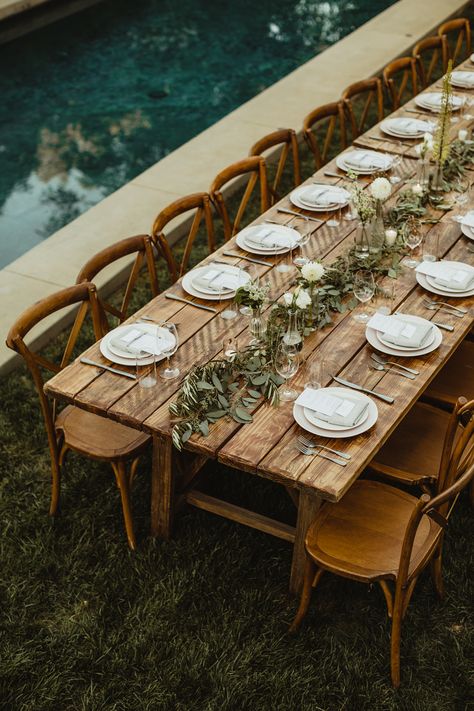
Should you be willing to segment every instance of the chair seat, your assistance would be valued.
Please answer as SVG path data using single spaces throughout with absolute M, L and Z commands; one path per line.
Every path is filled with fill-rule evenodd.
M 469 400 L 474 399 L 474 341 L 465 340 L 460 345 L 445 366 L 433 380 L 429 387 L 425 392 L 425 396 L 439 402 L 454 406 L 458 397 L 463 396 Z
M 361 479 L 355 483 L 339 503 L 324 505 L 316 520 L 308 530 L 306 538 L 306 550 L 319 567 L 364 582 L 369 582 L 382 579 L 395 579 L 399 566 L 403 540 L 410 517 L 419 500 L 404 491 L 383 483 Z M 425 515 L 420 522 L 413 546 L 409 575 L 414 573 L 432 550 L 441 532 L 441 527 Z
M 134 429 L 78 408 L 74 406 L 67 406 L 58 416 L 55 422 L 55 428 L 63 433 L 66 445 L 70 448 L 91 458 L 109 461 L 127 459 L 139 452 L 149 441 L 150 437 Z
M 369 468 L 373 472 L 379 473 L 393 481 L 402 481 L 407 484 L 414 485 L 422 483 L 431 484 L 437 479 L 441 458 L 444 440 L 450 417 L 449 413 L 424 403 L 418 402 L 409 412 L 372 461 Z

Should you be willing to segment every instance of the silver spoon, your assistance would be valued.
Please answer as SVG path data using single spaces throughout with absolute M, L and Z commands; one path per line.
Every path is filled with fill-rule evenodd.
M 401 372 L 403 371 L 392 370 L 392 368 L 383 366 L 383 365 L 375 363 L 370 363 L 370 367 L 378 371 L 388 372 L 413 380 L 415 379 L 415 375 L 409 373 Z

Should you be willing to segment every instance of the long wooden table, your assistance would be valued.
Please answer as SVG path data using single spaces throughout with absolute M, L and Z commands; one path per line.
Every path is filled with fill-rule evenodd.
M 151 391 L 140 388 L 136 382 L 82 364 L 77 360 L 46 383 L 45 391 L 60 400 L 151 434 L 153 439 L 151 534 L 166 539 L 171 536 L 174 515 L 182 505 L 192 505 L 279 537 L 294 544 L 290 588 L 295 593 L 302 583 L 305 533 L 323 500 L 338 502 L 361 473 L 473 326 L 471 311 L 462 319 L 428 310 L 421 304 L 426 292 L 417 284 L 413 270 L 406 269 L 394 283 L 394 306 L 406 312 L 452 324 L 453 332 L 443 331 L 443 341 L 439 348 L 426 356 L 399 359 L 403 363 L 421 370 L 415 380 L 404 379 L 390 372 L 382 373 L 369 368 L 371 348 L 365 339 L 365 327 L 355 322 L 349 312 L 334 315 L 333 322 L 305 339 L 302 355 L 306 361 L 327 357 L 336 359 L 340 376 L 395 397 L 393 406 L 377 400 L 379 415 L 377 422 L 368 432 L 352 438 L 337 440 L 337 447 L 351 455 L 351 461 L 344 468 L 318 457 L 306 457 L 296 450 L 295 441 L 300 429 L 293 419 L 291 402 L 274 408 L 267 404 L 255 405 L 253 423 L 242 425 L 225 418 L 212 426 L 208 437 L 193 435 L 181 454 L 172 447 L 169 407 L 180 385 L 179 380 L 163 381 Z M 294 527 L 210 496 L 195 488 L 197 474 L 209 458 L 240 470 L 269 479 L 286 487 L 297 508 L 297 521 Z M 155 319 L 171 319 L 178 323 L 180 347 L 173 359 L 184 376 L 195 364 L 203 364 L 221 352 L 223 337 L 236 330 L 235 320 L 229 323 L 216 314 L 168 300 L 161 293 L 129 320 L 145 314 Z M 309 256 L 329 262 L 348 249 L 352 243 L 355 222 L 342 222 L 339 228 L 329 228 L 325 222 L 329 215 L 322 215 L 324 223 L 315 224 L 310 243 L 305 249 Z M 439 235 L 440 256 L 474 264 L 474 256 L 467 248 L 467 240 L 460 235 L 460 226 L 451 220 L 449 214 L 440 212 L 438 224 L 423 226 Z M 403 154 L 399 172 L 404 180 L 395 187 L 400 190 L 416 170 L 417 160 L 410 140 L 402 147 L 395 141 L 373 141 L 383 136 L 377 125 L 355 141 L 356 145 Z M 270 257 L 267 266 L 243 263 L 253 278 L 259 276 L 271 286 L 270 298 L 276 298 L 288 288 L 295 275 L 276 271 L 274 267 L 282 258 Z M 306 181 L 318 180 L 336 184 L 340 179 L 325 174 L 328 170 L 344 177 L 333 161 Z M 279 212 L 275 205 L 255 222 L 269 218 L 285 224 L 292 218 Z M 178 282 L 170 288 L 171 292 L 201 303 L 216 303 L 190 297 Z M 236 265 L 240 260 L 222 257 L 222 251 L 232 249 L 244 255 L 232 239 L 216 255 Z M 91 359 L 107 364 L 95 343 L 86 353 Z M 300 369 L 293 382 L 301 388 L 305 380 L 304 369 Z M 471 308 L 474 298 L 452 300 L 458 305 Z M 277 205 L 296 210 L 287 196 Z M 243 317 L 239 324 L 244 339 L 247 332 L 247 321 Z M 455 132 L 467 123 L 462 120 L 452 125 Z M 334 440 L 319 438 L 322 444 L 334 445 Z M 403 107 L 393 115 L 405 115 Z M 359 178 L 368 183 L 371 178 Z

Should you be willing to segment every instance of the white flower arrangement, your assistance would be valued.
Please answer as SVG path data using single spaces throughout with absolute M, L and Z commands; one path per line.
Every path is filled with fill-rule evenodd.
M 387 200 L 390 196 L 392 191 L 392 187 L 388 179 L 383 177 L 379 177 L 374 179 L 370 185 L 369 188 L 370 193 L 374 199 L 383 202 Z
M 416 145 L 415 148 L 416 153 L 423 158 L 427 157 L 433 152 L 434 146 L 434 141 L 433 136 L 430 132 L 425 133 L 423 138 L 423 142 Z
M 308 284 L 313 284 L 318 281 L 323 277 L 325 273 L 325 269 L 323 265 L 319 262 L 315 261 L 309 261 L 301 267 L 301 274 Z
M 304 289 L 300 286 L 297 286 L 293 292 L 287 292 L 283 294 L 283 301 L 285 306 L 289 309 L 298 309 L 303 310 L 307 308 L 312 302 L 310 294 Z
M 269 289 L 269 285 L 261 286 L 258 281 L 250 281 L 237 289 L 235 296 L 236 303 L 247 306 L 251 308 L 261 308 L 267 299 Z

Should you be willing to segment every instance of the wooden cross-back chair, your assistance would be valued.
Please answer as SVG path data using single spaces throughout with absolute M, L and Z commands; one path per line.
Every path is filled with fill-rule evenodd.
M 392 109 L 398 109 L 405 99 L 406 91 L 412 99 L 418 92 L 417 76 L 416 69 L 416 61 L 414 57 L 401 57 L 389 63 L 383 70 L 383 76 L 391 104 Z
M 292 165 L 293 187 L 297 187 L 301 182 L 301 170 L 298 143 L 296 133 L 293 129 L 280 129 L 265 136 L 255 143 L 250 150 L 249 156 L 261 156 L 268 151 L 280 147 L 280 151 L 273 181 L 268 187 L 271 197 L 271 203 L 272 205 L 279 201 L 282 196 L 278 191 L 286 165 L 291 161 Z M 266 160 L 268 166 L 273 156 Z
M 438 35 L 447 37 L 448 51 L 448 58 L 453 60 L 453 64 L 470 55 L 471 51 L 471 32 L 470 23 L 467 18 L 457 18 L 445 22 L 438 27 Z M 463 53 L 463 45 L 466 47 Z
M 166 261 L 171 279 L 174 282 L 186 272 L 194 244 L 200 228 L 203 224 L 206 232 L 208 252 L 212 253 L 216 247 L 211 203 L 209 193 L 199 192 L 180 198 L 164 208 L 156 217 L 152 229 L 152 237 L 155 245 Z M 172 220 L 190 211 L 195 211 L 186 239 L 183 253 L 180 263 L 178 264 L 172 250 L 169 240 L 164 231 Z
M 269 198 L 267 181 L 266 166 L 264 158 L 260 156 L 250 156 L 234 163 L 224 169 L 214 178 L 209 191 L 212 201 L 223 223 L 224 237 L 226 241 L 239 231 L 245 211 L 249 207 L 249 203 L 255 188 L 259 188 L 260 208 L 260 213 L 265 212 L 269 207 Z M 238 205 L 234 219 L 230 216 L 229 204 L 232 200 L 232 190 L 225 198 L 222 189 L 228 183 L 247 176 L 247 183 L 242 197 Z
M 55 293 L 41 300 L 22 313 L 10 329 L 7 338 L 7 346 L 18 353 L 24 358 L 34 380 L 46 429 L 51 461 L 52 483 L 51 500 L 49 514 L 54 517 L 57 513 L 59 505 L 61 472 L 66 454 L 70 449 L 91 459 L 110 463 L 115 475 L 121 497 L 125 526 L 129 545 L 133 550 L 136 546 L 129 496 L 129 490 L 140 455 L 150 440 L 148 436 L 125 426 L 70 405 L 66 406 L 60 413 L 56 415 L 56 401 L 48 399 L 44 392 L 43 369 L 55 374 L 62 370 L 70 361 L 79 336 L 83 330 L 87 313 L 91 313 L 94 336 L 93 341 L 101 338 L 103 334 L 103 323 L 95 285 L 87 281 Z M 33 346 L 26 343 L 25 338 L 39 323 L 52 314 L 74 306 L 78 307 L 63 353 L 57 360 L 50 360 L 39 354 Z M 127 463 L 131 463 L 129 475 L 127 471 Z
M 303 134 L 306 142 L 314 157 L 316 171 L 331 159 L 333 153 L 337 153 L 345 148 L 347 144 L 346 139 L 346 133 L 344 109 L 344 105 L 342 101 L 328 103 L 316 108 L 305 117 L 303 124 Z
M 120 306 L 114 306 L 102 296 L 98 285 L 96 285 L 99 290 L 99 299 L 104 331 L 108 331 L 110 326 L 107 319 L 107 315 L 115 316 L 120 324 L 128 317 L 128 313 L 141 271 L 145 266 L 152 297 L 158 294 L 158 283 L 153 243 L 150 235 L 138 235 L 122 239 L 97 253 L 82 267 L 76 279 L 76 283 L 87 282 L 94 282 L 97 276 L 111 264 L 135 254 L 135 257 L 127 267 L 128 277 L 126 281 Z
M 443 536 L 451 512 L 460 492 L 472 482 L 474 475 L 474 402 L 461 399 L 457 409 L 459 419 L 464 419 L 465 427 L 453 451 L 444 477 L 438 481 L 434 498 L 424 493 L 419 499 L 397 488 L 381 482 L 360 479 L 350 489 L 339 503 L 323 505 L 308 530 L 305 542 L 307 559 L 300 605 L 289 631 L 296 632 L 308 609 L 312 590 L 326 571 L 366 584 L 379 583 L 387 604 L 388 615 L 391 620 L 391 676 L 393 687 L 400 685 L 400 651 L 401 625 L 420 574 L 429 565 L 437 594 L 442 597 L 444 593 L 441 571 Z
M 412 55 L 416 61 L 419 76 L 422 88 L 426 88 L 440 75 L 446 73 L 448 62 L 448 49 L 447 40 L 445 35 L 426 37 L 416 44 L 412 51 Z
M 372 125 L 381 121 L 384 117 L 383 94 L 382 81 L 377 77 L 371 77 L 371 78 L 353 83 L 346 88 L 342 93 L 341 98 L 350 124 L 352 135 L 352 140 L 354 140 Z M 375 114 L 375 122 L 372 118 L 372 110 Z

